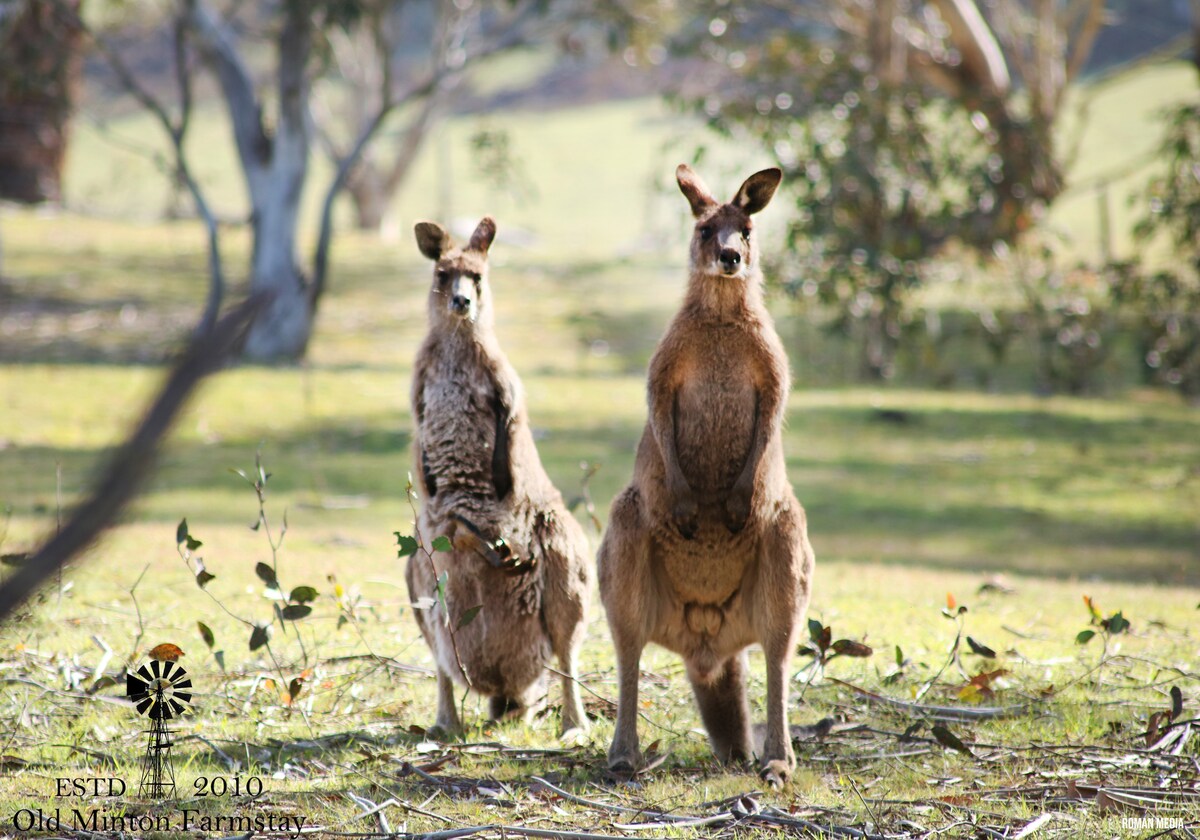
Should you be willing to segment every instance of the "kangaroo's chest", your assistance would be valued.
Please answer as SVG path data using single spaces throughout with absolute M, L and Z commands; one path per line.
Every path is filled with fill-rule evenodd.
M 750 451 L 757 418 L 762 367 L 757 350 L 749 340 L 735 332 L 714 330 L 708 340 L 699 346 L 704 352 L 691 354 L 683 360 L 682 378 L 676 392 L 675 421 L 676 446 L 681 468 L 697 496 L 720 495 L 729 490 L 740 473 Z
M 496 442 L 496 425 L 497 409 L 495 388 L 489 377 L 477 371 L 442 369 L 426 379 L 422 393 L 424 416 L 418 432 L 424 463 L 417 466 L 432 475 L 440 492 L 457 488 L 471 492 L 477 490 L 487 491 L 491 487 L 493 455 Z

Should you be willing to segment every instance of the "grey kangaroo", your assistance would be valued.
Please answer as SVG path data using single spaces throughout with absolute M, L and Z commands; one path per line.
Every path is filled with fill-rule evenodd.
M 453 551 L 432 553 L 434 570 L 422 555 L 409 558 L 406 575 L 411 601 L 427 608 L 414 610 L 421 630 L 439 666 L 437 725 L 448 732 L 461 729 L 452 683 L 464 683 L 489 697 L 492 718 L 521 714 L 527 721 L 545 698 L 547 665 L 553 653 L 562 674 L 562 732 L 588 728 L 576 680 L 576 654 L 582 641 L 592 580 L 586 537 L 542 467 L 530 430 L 521 382 L 499 346 L 494 330 L 487 255 L 497 230 L 491 217 L 484 217 L 465 246 L 457 247 L 446 230 L 433 222 L 419 222 L 414 228 L 420 252 L 435 262 L 428 302 L 429 331 L 416 358 L 411 397 L 415 423 L 414 456 L 421 493 L 420 531 L 427 541 L 443 534 L 451 538 Z M 450 627 L 435 595 L 437 576 L 448 572 L 445 597 Z M 474 618 L 460 625 L 466 612 L 478 607 Z
M 718 203 L 688 165 L 679 165 L 675 176 L 695 218 L 686 298 L 649 363 L 648 420 L 638 448 L 632 481 L 613 502 L 609 524 L 598 554 L 600 590 L 616 652 L 619 682 L 617 722 L 607 760 L 614 771 L 634 770 L 641 762 L 637 730 L 639 661 L 644 646 L 652 641 L 682 655 L 714 754 L 723 762 L 748 762 L 753 751 L 746 690 L 747 646 L 758 641 L 764 649 L 767 673 L 767 725 L 759 770 L 774 787 L 786 782 L 795 764 L 786 716 L 790 657 L 809 599 L 815 557 L 807 536 L 805 513 L 786 478 L 781 429 L 789 387 L 788 360 L 763 300 L 762 277 L 752 217 L 767 205 L 781 180 L 780 169 L 768 169 L 749 176 L 729 203 Z

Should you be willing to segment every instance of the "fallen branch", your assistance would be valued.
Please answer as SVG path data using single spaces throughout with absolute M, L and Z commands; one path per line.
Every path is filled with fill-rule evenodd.
M 536 775 L 531 780 L 569 801 L 609 812 L 639 814 L 647 817 L 655 822 L 613 824 L 617 828 L 624 831 L 672 828 L 698 827 L 727 822 L 733 823 L 756 822 L 774 826 L 803 828 L 819 836 L 835 836 L 883 840 L 877 835 L 873 835 L 848 827 L 823 825 L 806 820 L 785 816 L 771 808 L 760 811 L 738 810 L 731 809 L 711 816 L 690 816 L 671 814 L 655 810 L 598 802 L 571 793 Z M 526 830 L 506 827 L 505 832 L 516 833 Z M 582 837 L 598 835 L 577 835 Z
M 501 837 L 509 835 L 547 838 L 558 840 L 629 840 L 624 835 L 609 835 L 571 831 L 564 831 L 495 824 L 464 828 L 456 831 L 435 832 L 430 834 L 413 835 L 414 840 L 444 840 L 445 838 L 460 837 L 487 832 L 497 832 Z

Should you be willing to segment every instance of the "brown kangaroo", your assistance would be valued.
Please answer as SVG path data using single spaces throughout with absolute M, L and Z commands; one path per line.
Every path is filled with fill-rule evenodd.
M 690 277 L 685 299 L 649 364 L 648 420 L 638 448 L 632 482 L 613 502 L 608 528 L 598 554 L 600 590 L 616 652 L 619 681 L 617 722 L 607 761 L 614 771 L 634 770 L 640 763 L 637 728 L 639 661 L 644 646 L 652 641 L 682 655 L 715 756 L 723 762 L 745 762 L 753 755 L 746 695 L 747 645 L 762 643 L 767 667 L 767 728 L 759 768 L 773 786 L 785 782 L 795 764 L 786 717 L 789 660 L 809 598 L 815 556 L 807 538 L 805 513 L 787 480 L 780 432 L 789 388 L 788 360 L 762 298 L 762 277 L 751 216 L 766 207 L 781 179 L 780 169 L 767 169 L 748 177 L 729 204 L 718 203 L 688 165 L 679 165 L 675 175 L 696 219 L 690 254 Z
M 418 624 L 438 663 L 438 726 L 449 732 L 461 729 L 452 682 L 464 683 L 489 697 L 492 718 L 521 713 L 527 722 L 546 698 L 546 667 L 553 652 L 562 674 L 562 732 L 588 728 L 576 680 L 576 655 L 584 634 L 591 575 L 586 536 L 544 471 L 531 434 L 520 380 L 501 350 L 494 331 L 487 253 L 496 233 L 494 220 L 484 217 L 465 246 L 456 248 L 445 228 L 428 221 L 414 226 L 420 252 L 436 263 L 428 303 L 429 331 L 416 358 L 411 398 L 416 429 L 413 447 L 422 500 L 418 529 L 428 541 L 443 534 L 451 538 L 453 551 L 432 553 L 435 572 L 423 556 L 409 558 L 405 577 Z M 444 594 L 450 626 L 436 597 L 436 580 L 443 571 L 449 573 Z M 460 627 L 464 615 L 477 606 L 475 617 Z

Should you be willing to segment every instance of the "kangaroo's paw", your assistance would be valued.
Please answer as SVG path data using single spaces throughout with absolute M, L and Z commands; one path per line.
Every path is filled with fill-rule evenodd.
M 783 787 L 790 780 L 792 769 L 786 760 L 771 760 L 763 763 L 760 769 L 760 775 L 770 788 L 777 790 Z

